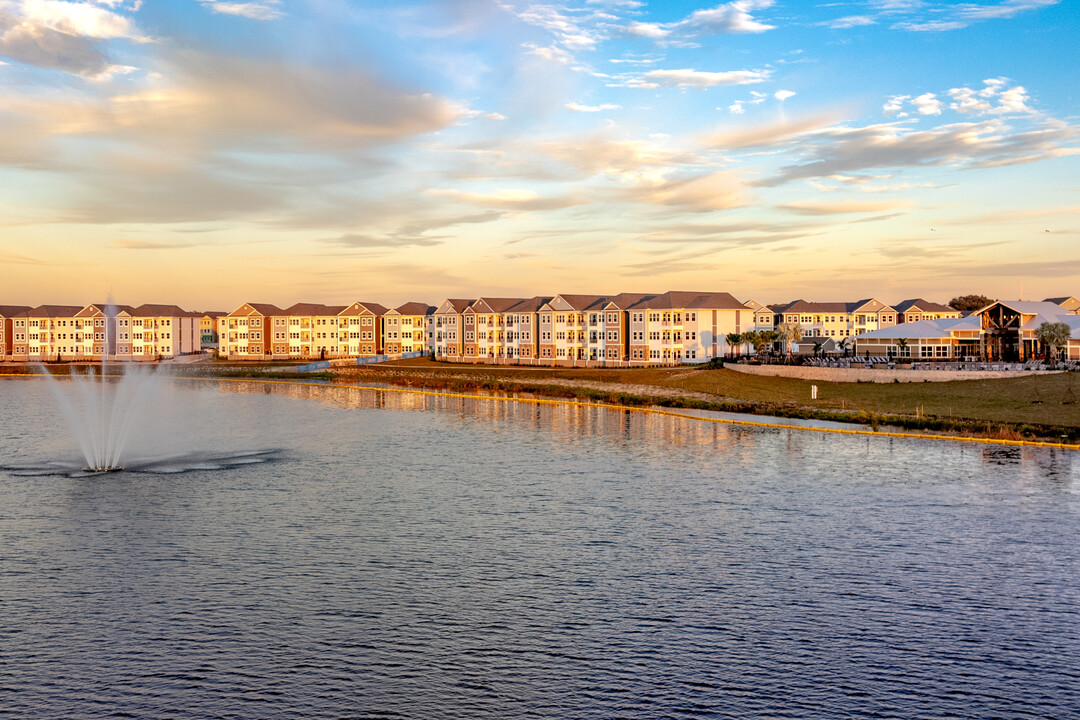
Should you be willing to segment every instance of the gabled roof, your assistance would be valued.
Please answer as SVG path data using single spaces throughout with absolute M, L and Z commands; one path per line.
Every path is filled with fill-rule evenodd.
M 414 316 L 423 315 L 425 316 L 433 314 L 436 310 L 436 308 L 425 303 L 411 301 L 393 309 L 393 311 L 401 315 L 407 315 Z
M 1053 303 L 1044 301 L 1023 301 L 1021 300 L 1009 301 L 998 300 L 991 304 L 972 313 L 973 317 L 980 315 L 989 309 L 997 305 L 1001 305 L 1010 309 L 1023 316 L 1028 316 L 1043 315 L 1049 317 L 1056 317 L 1062 313 L 1063 308 Z
M 513 306 L 523 302 L 524 298 L 503 298 L 481 297 L 476 300 L 470 307 L 474 312 L 481 313 L 503 313 Z
M 184 310 L 176 305 L 154 304 L 144 304 L 127 311 L 132 317 L 202 317 L 199 313 Z
M 513 306 L 508 308 L 507 312 L 514 313 L 537 313 L 546 303 L 550 302 L 552 298 L 547 296 L 537 296 L 532 298 L 522 300 Z
M 862 312 L 879 312 L 883 310 L 893 310 L 896 309 L 875 298 L 869 298 L 853 302 L 847 303 L 847 312 L 851 313 Z
M 380 317 L 384 315 L 388 312 L 388 308 L 378 303 L 370 302 L 363 302 L 357 301 L 346 307 L 340 307 L 335 314 L 345 316 L 361 315 L 366 312 Z
M 329 306 L 319 303 L 312 303 L 298 302 L 287 308 L 280 311 L 277 315 L 282 316 L 296 317 L 319 316 L 335 316 L 343 310 L 345 306 Z
M 275 305 L 263 303 L 245 303 L 232 312 L 228 313 L 228 317 L 245 317 L 253 315 L 260 315 L 264 317 L 279 316 L 285 315 L 283 311 Z
M 724 309 L 745 310 L 749 309 L 728 293 L 675 291 L 669 291 L 664 294 L 642 300 L 631 307 L 631 309 L 645 309 L 649 310 L 666 309 Z
M 1046 299 L 1045 302 L 1051 302 L 1073 312 L 1080 310 L 1080 299 L 1072 296 L 1067 297 L 1051 298 Z
M 452 312 L 460 314 L 475 301 L 471 299 L 445 299 L 440 305 L 436 311 L 436 313 L 447 313 Z
M 645 300 L 656 297 L 657 293 L 627 293 L 623 292 L 608 299 L 604 305 L 604 309 L 608 309 L 627 310 L 631 307 Z
M 31 309 L 27 313 L 28 317 L 41 318 L 73 318 L 77 313 L 83 309 L 81 306 L 53 305 L 42 305 Z
M 765 308 L 765 305 L 753 299 L 749 299 L 743 302 L 744 306 L 756 312 L 757 311 Z
M 17 315 L 21 315 L 29 312 L 32 308 L 29 306 L 5 305 L 0 305 L 0 317 L 13 317 Z
M 591 306 L 596 305 L 607 300 L 607 296 L 595 295 L 558 294 L 549 301 L 549 305 L 552 310 L 558 309 L 554 306 L 560 300 L 568 306 L 568 309 L 579 312 L 587 310 Z
M 199 314 L 203 317 L 209 317 L 215 319 L 227 315 L 227 313 L 223 311 L 205 311 Z
M 949 306 L 931 302 L 919 298 L 902 301 L 892 306 L 899 313 L 906 313 L 912 310 L 924 312 L 937 313 L 958 313 L 959 311 Z
M 847 313 L 849 304 L 845 302 L 811 302 L 800 299 L 791 303 L 777 312 L 782 313 Z

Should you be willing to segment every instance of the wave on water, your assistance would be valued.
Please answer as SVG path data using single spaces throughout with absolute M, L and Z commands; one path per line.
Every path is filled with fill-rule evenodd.
M 123 468 L 110 470 L 111 473 L 173 474 L 195 471 L 214 471 L 273 461 L 279 457 L 280 451 L 276 449 L 235 451 L 226 453 L 209 453 L 201 452 L 171 455 L 163 457 L 133 459 L 126 462 Z M 75 478 L 93 477 L 104 473 L 88 470 L 83 462 L 58 460 L 33 464 L 0 466 L 0 470 L 21 477 L 61 476 Z

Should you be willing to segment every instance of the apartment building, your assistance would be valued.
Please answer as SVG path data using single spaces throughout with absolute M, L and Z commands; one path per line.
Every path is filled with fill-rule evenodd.
M 26 325 L 26 315 L 32 308 L 28 306 L 8 305 L 0 305 L 0 361 L 15 360 L 15 342 L 17 336 L 25 343 Z
M 519 302 L 508 309 L 503 317 L 506 331 L 506 355 L 509 361 L 527 364 L 537 364 L 539 351 L 539 311 L 552 300 L 552 296 L 537 296 Z
M 283 310 L 274 305 L 265 303 L 245 303 L 219 320 L 219 357 L 244 360 L 271 360 L 274 354 L 273 337 L 273 318 L 286 318 Z M 278 323 L 279 333 L 284 324 Z
M 670 291 L 661 295 L 646 298 L 628 308 L 630 339 L 630 365 L 672 365 L 684 363 L 702 363 L 714 358 L 722 357 L 728 350 L 726 335 L 730 333 L 740 333 L 753 327 L 754 311 L 728 293 Z
M 436 308 L 420 302 L 408 302 L 396 308 L 387 310 L 383 316 L 383 342 L 384 352 L 389 355 L 397 355 L 418 352 L 429 353 L 428 343 L 429 319 L 433 317 Z
M 433 314 L 434 322 L 434 334 L 433 340 L 434 356 L 438 359 L 445 359 L 453 361 L 461 361 L 465 356 L 464 312 L 472 303 L 475 299 L 447 299 L 442 302 Z
M 775 310 L 775 324 L 786 323 L 801 326 L 804 337 L 832 338 L 837 342 L 867 332 L 896 324 L 897 314 L 894 308 L 873 297 L 853 302 L 813 302 L 802 300 L 797 300 Z
M 560 294 L 541 306 L 538 312 L 538 356 L 542 364 L 568 365 L 573 366 L 586 364 L 600 359 L 599 354 L 603 348 L 604 319 L 601 306 L 608 300 L 605 296 Z
M 218 319 L 226 315 L 225 311 L 210 311 L 201 313 L 200 324 L 201 341 L 204 348 L 208 346 L 216 346 L 219 341 L 218 329 L 219 331 Z
M 918 298 L 901 301 L 894 305 L 897 324 L 904 323 L 918 322 L 924 320 L 953 319 L 963 317 L 961 312 L 949 306 L 931 302 Z

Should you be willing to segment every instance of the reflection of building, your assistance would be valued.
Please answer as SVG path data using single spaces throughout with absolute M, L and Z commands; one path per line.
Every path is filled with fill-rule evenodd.
M 916 359 L 951 359 L 976 358 L 991 361 L 1024 361 L 1044 354 L 1045 350 L 1036 338 L 1036 330 L 1044 323 L 1063 323 L 1071 328 L 1072 336 L 1066 348 L 1067 357 L 1080 360 L 1080 316 L 1052 302 L 1014 301 L 997 301 L 963 318 L 924 319 L 862 334 L 856 338 L 858 354 L 868 353 L 873 356 L 893 356 Z

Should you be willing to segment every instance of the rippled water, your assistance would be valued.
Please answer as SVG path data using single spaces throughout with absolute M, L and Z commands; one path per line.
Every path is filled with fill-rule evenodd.
M 732 427 L 635 413 L 311 387 L 240 384 L 176 384 L 168 403 L 174 413 L 134 442 L 141 457 L 276 450 L 267 462 L 185 472 L 26 477 L 0 470 L 0 716 L 35 718 L 618 718 L 779 717 L 802 718 L 1075 718 L 1080 704 L 1080 458 L 1077 453 Z M 0 383 L 0 464 L 10 468 L 79 460 L 44 387 L 32 380 Z

